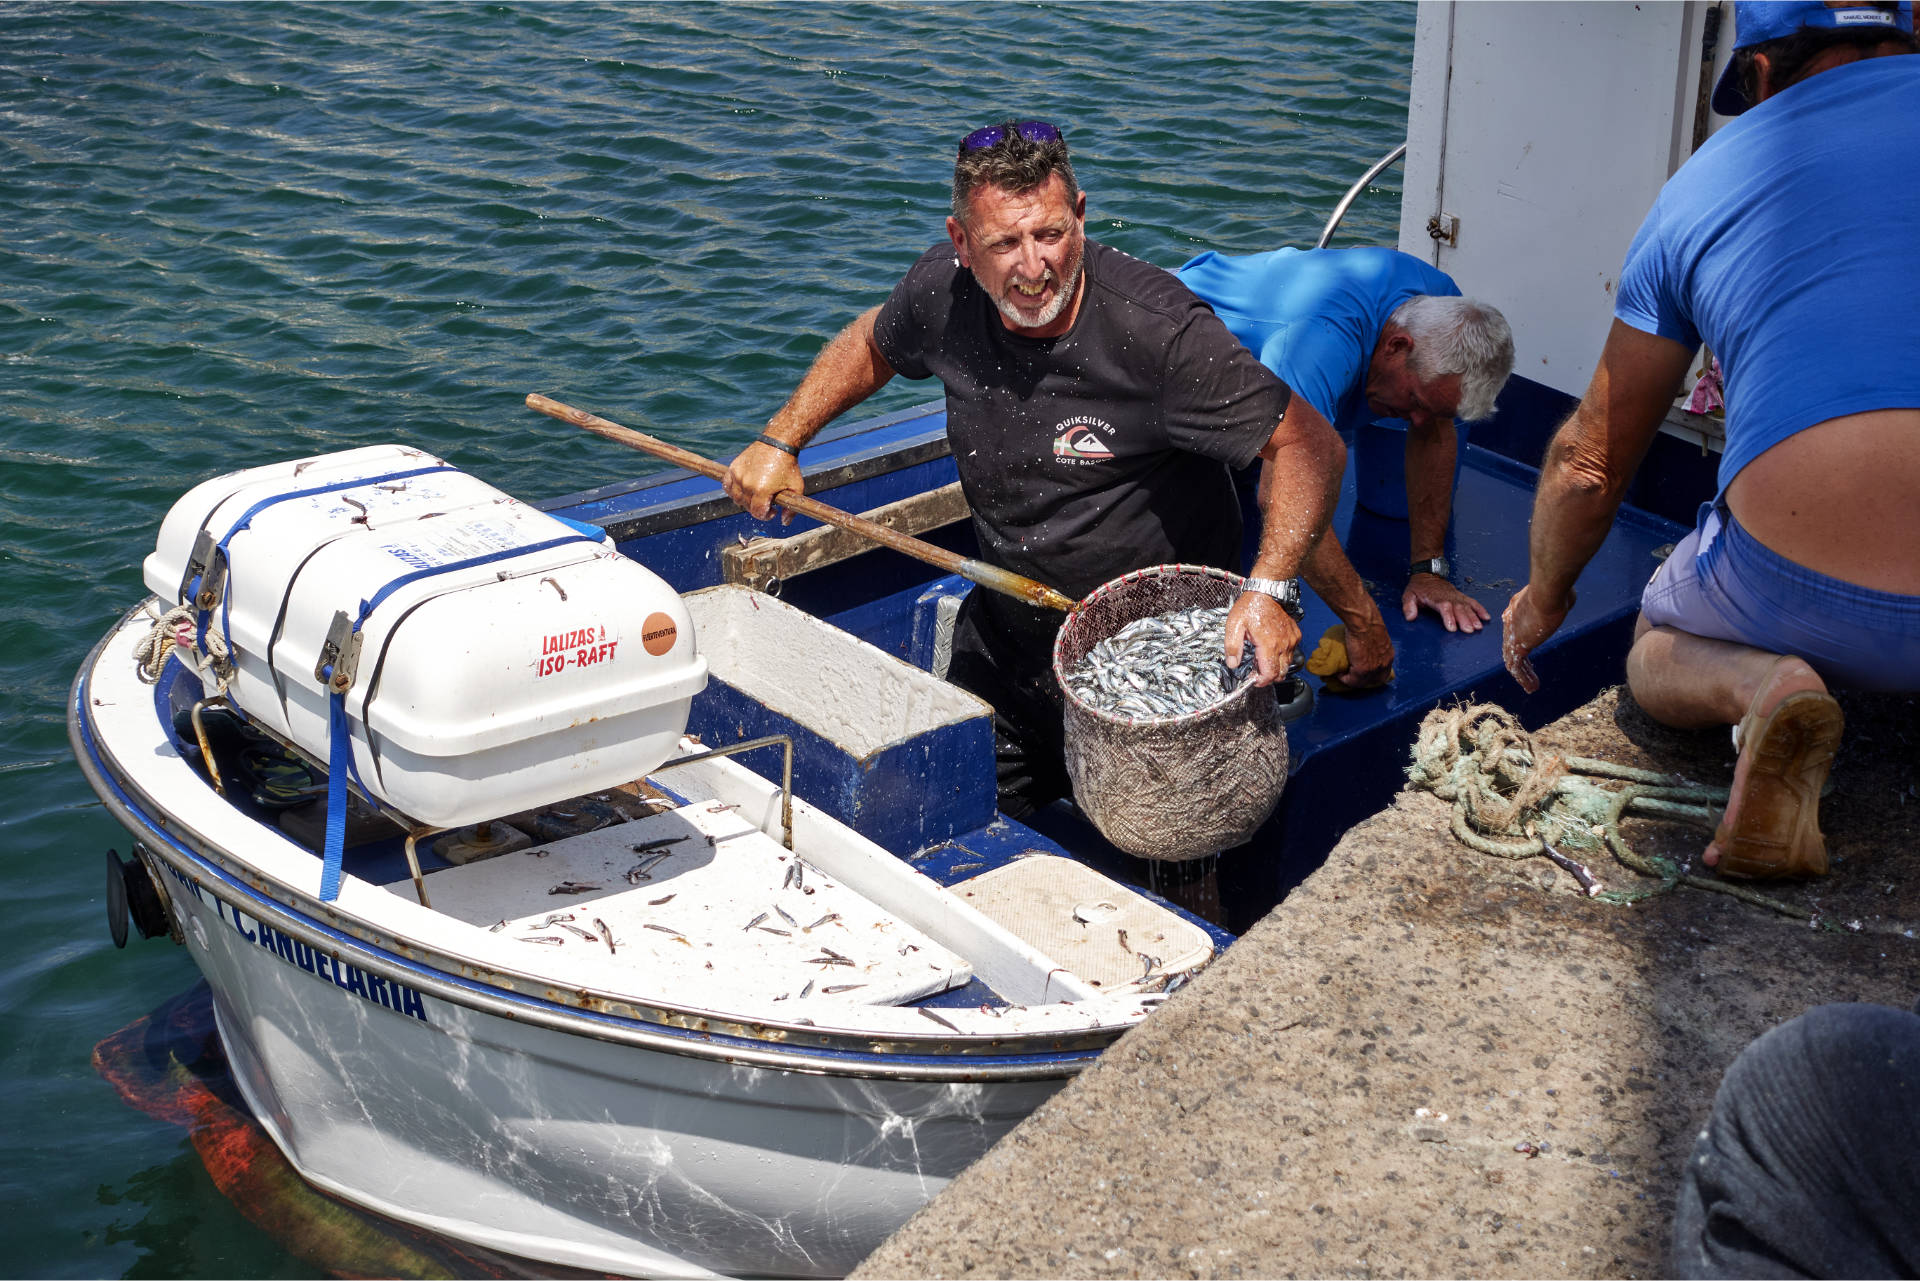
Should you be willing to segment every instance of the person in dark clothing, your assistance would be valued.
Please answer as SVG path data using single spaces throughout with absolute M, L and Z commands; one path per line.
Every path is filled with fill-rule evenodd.
M 1682 1178 L 1674 1223 L 1673 1272 L 1688 1278 L 1777 1277 L 1865 1278 L 1920 1276 L 1920 1014 L 1874 1004 L 1834 1004 L 1815 1008 L 1757 1038 L 1730 1065 Z
M 985 559 L 1078 598 L 1124 572 L 1181 561 L 1237 571 L 1242 531 L 1231 471 L 1265 458 L 1276 481 L 1262 491 L 1263 527 L 1246 589 L 1229 611 L 1226 660 L 1237 667 L 1244 642 L 1252 644 L 1259 684 L 1283 678 L 1299 641 L 1297 572 L 1331 518 L 1346 451 L 1326 419 L 1256 360 L 1211 311 L 1170 273 L 1085 238 L 1086 205 L 1059 129 L 1043 121 L 988 125 L 961 140 L 946 238 L 921 256 L 883 304 L 862 314 L 830 342 L 763 434 L 731 462 L 725 490 L 758 518 L 767 519 L 777 492 L 803 489 L 797 452 L 821 427 L 898 375 L 940 378 L 946 390 L 949 441 Z M 1003 812 L 1022 817 L 1069 790 L 1062 760 L 1061 695 L 1049 666 L 1060 615 L 982 590 L 971 592 L 957 622 L 950 678 L 993 704 Z

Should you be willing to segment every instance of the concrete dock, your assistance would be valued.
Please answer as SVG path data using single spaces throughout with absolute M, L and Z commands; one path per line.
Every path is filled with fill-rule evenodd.
M 1424 791 L 1404 790 L 1391 808 L 1349 832 L 1322 867 L 1214 965 L 974 1165 L 863 1263 L 855 1277 L 1665 1276 L 1677 1177 L 1726 1065 L 1754 1036 L 1816 1004 L 1845 1000 L 1912 1006 L 1920 987 L 1920 699 L 1843 698 L 1849 729 L 1822 814 L 1835 868 L 1822 881 L 1761 887 L 1814 919 L 1813 926 L 1722 895 L 1683 888 L 1624 907 L 1585 897 L 1570 875 L 1541 858 L 1512 862 L 1469 851 L 1449 834 L 1449 805 Z M 1725 787 L 1734 765 L 1725 730 L 1680 732 L 1652 723 L 1619 688 L 1537 733 L 1539 748 L 1670 772 Z M 1634 850 L 1684 859 L 1706 844 L 1693 827 L 1633 819 L 1623 829 Z M 1602 853 L 1588 863 L 1609 889 L 1645 883 Z

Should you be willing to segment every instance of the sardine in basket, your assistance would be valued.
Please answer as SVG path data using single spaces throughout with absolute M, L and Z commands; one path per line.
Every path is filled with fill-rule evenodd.
M 1065 679 L 1094 646 L 1137 619 L 1188 608 L 1230 606 L 1242 590 L 1240 576 L 1210 567 L 1176 564 L 1135 571 L 1098 587 L 1071 612 L 1054 641 L 1054 673 L 1065 695 L 1065 760 L 1079 807 L 1112 844 L 1135 857 L 1186 862 L 1247 842 L 1276 806 L 1288 776 L 1288 743 L 1274 687 L 1244 682 L 1219 702 L 1188 715 L 1146 718 L 1100 711 L 1078 700 Z

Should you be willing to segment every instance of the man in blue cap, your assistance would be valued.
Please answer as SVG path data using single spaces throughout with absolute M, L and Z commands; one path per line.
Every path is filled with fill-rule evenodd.
M 1530 536 L 1531 576 L 1504 612 L 1504 659 L 1523 689 L 1539 688 L 1528 655 L 1555 631 L 1574 604 L 1574 581 L 1605 537 L 1624 492 L 1703 340 L 1724 366 L 1727 418 L 1717 496 L 1647 586 L 1627 675 L 1634 698 L 1657 720 L 1679 727 L 1733 724 L 1738 755 L 1730 803 L 1703 860 L 1726 874 L 1749 877 L 1819 875 L 1828 867 L 1817 802 L 1844 726 L 1829 685 L 1886 691 L 1920 691 L 1920 369 L 1920 69 L 1908 1 L 1896 4 L 1738 3 L 1735 54 L 1712 99 L 1716 111 L 1740 117 L 1717 131 L 1666 184 L 1628 250 L 1611 329 L 1585 399 L 1554 439 L 1543 464 Z
M 1487 609 L 1453 584 L 1445 550 L 1458 443 L 1452 421 L 1487 418 L 1515 363 L 1511 332 L 1502 314 L 1486 304 L 1463 298 L 1450 276 L 1410 255 L 1384 248 L 1284 249 L 1241 256 L 1206 252 L 1190 260 L 1176 273 L 1256 356 L 1345 435 L 1379 417 L 1407 420 L 1406 477 L 1410 531 L 1410 565 L 1401 600 L 1402 615 L 1411 623 L 1423 607 L 1434 612 L 1448 631 L 1477 632 L 1488 617 Z M 1329 533 L 1302 567 L 1303 578 L 1346 622 L 1344 640 L 1352 668 L 1329 681 L 1329 688 L 1368 688 L 1385 680 L 1394 653 L 1382 616 L 1335 538 Z

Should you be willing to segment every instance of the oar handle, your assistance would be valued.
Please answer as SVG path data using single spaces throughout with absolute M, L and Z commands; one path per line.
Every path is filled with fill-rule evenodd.
M 1044 584 L 974 558 L 968 558 L 788 489 L 774 496 L 774 502 L 792 512 L 843 528 L 988 588 L 1041 607 L 1071 612 L 1077 602 Z M 723 480 L 728 472 L 724 465 L 665 441 L 534 392 L 526 397 L 527 407 L 603 437 L 650 454 L 711 479 Z

